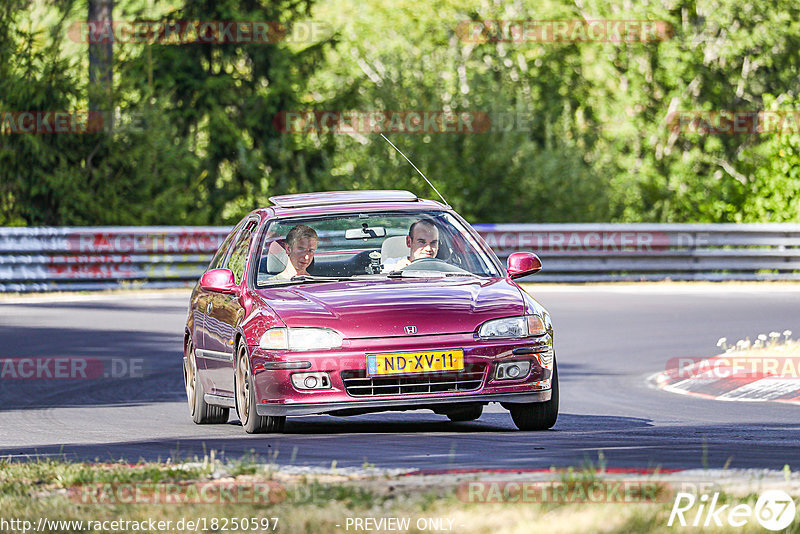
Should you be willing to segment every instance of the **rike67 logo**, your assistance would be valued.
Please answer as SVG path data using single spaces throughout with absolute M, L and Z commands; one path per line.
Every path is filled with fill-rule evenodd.
M 767 490 L 760 495 L 754 507 L 748 504 L 738 504 L 734 506 L 720 503 L 720 495 L 717 491 L 711 496 L 705 494 L 698 496 L 691 493 L 680 492 L 676 494 L 674 503 L 668 521 L 668 526 L 717 527 L 729 526 L 734 527 L 741 527 L 754 519 L 764 528 L 773 531 L 778 531 L 786 528 L 794 521 L 796 509 L 793 499 L 784 490 Z

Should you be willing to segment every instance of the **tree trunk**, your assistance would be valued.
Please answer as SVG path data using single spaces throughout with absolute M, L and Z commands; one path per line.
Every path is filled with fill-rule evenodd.
M 89 109 L 95 117 L 99 113 L 103 121 L 103 129 L 108 132 L 112 130 L 113 108 L 112 91 L 113 46 L 114 36 L 112 11 L 115 0 L 88 0 L 89 49 Z

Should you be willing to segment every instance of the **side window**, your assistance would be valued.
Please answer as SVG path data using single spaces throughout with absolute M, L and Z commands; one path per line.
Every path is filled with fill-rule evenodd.
M 214 269 L 222 267 L 222 263 L 227 251 L 228 251 L 233 240 L 241 227 L 241 223 L 230 232 L 224 241 L 220 246 L 210 263 L 208 269 Z
M 227 267 L 233 272 L 234 280 L 237 285 L 241 283 L 244 273 L 245 266 L 250 248 L 251 240 L 254 232 L 257 227 L 257 221 L 249 221 L 240 234 L 233 248 L 228 261 Z

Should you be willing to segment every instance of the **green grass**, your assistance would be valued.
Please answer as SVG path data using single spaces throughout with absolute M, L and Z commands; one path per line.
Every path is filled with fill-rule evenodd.
M 123 463 L 103 464 L 73 463 L 50 459 L 38 459 L 33 461 L 23 462 L 0 460 L 0 496 L 24 496 L 30 493 L 31 488 L 52 486 L 62 488 L 89 483 L 126 483 L 145 482 L 158 483 L 196 480 L 210 474 L 211 464 L 205 467 L 186 464 L 178 465 L 154 463 L 144 463 L 132 465 Z
M 675 533 L 676 527 L 666 527 L 673 500 L 668 496 L 655 502 L 640 499 L 625 503 L 547 502 L 467 502 L 463 494 L 456 491 L 459 481 L 446 477 L 398 477 L 337 474 L 332 470 L 324 474 L 290 475 L 275 469 L 274 465 L 259 463 L 254 455 L 234 461 L 220 462 L 212 453 L 210 458 L 175 464 L 167 463 L 73 463 L 60 460 L 0 461 L 0 517 L 30 520 L 35 523 L 39 519 L 109 521 L 119 519 L 134 521 L 159 520 L 176 522 L 182 519 L 215 518 L 220 521 L 236 518 L 279 518 L 277 532 L 306 533 L 345 532 L 346 518 L 385 517 L 410 518 L 411 527 L 407 532 L 423 532 L 416 527 L 416 519 L 432 518 L 453 519 L 453 532 L 470 534 L 606 532 L 610 533 L 647 532 Z M 256 502 L 246 491 L 240 502 L 205 502 L 198 504 L 167 503 L 163 501 L 132 504 L 123 502 L 99 504 L 72 490 L 85 484 L 114 489 L 119 487 L 200 489 L 221 485 L 230 489 L 269 486 L 272 500 Z M 573 489 L 590 484 L 623 479 L 623 475 L 608 475 L 591 462 L 583 467 L 552 471 L 551 482 Z M 741 529 L 719 529 L 679 528 L 679 532 L 761 532 L 761 526 L 749 524 Z M 720 503 L 756 503 L 757 494 L 735 496 L 721 492 Z M 787 532 L 800 533 L 800 522 L 795 522 Z M 480 480 L 483 475 L 472 474 L 460 481 Z M 104 531 L 85 528 L 82 532 Z M 58 532 L 74 532 L 78 530 L 63 529 Z M 226 532 L 242 532 L 229 527 Z M 601 456 L 598 463 L 605 465 Z
M 387 499 L 377 495 L 372 491 L 358 486 L 338 484 L 326 484 L 315 481 L 296 485 L 287 490 L 287 501 L 297 506 L 324 506 L 332 501 L 339 503 L 350 510 L 367 509 L 375 505 L 383 504 Z

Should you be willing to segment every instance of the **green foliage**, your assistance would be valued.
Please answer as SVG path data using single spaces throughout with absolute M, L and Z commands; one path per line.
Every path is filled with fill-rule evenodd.
M 115 20 L 279 21 L 291 30 L 293 24 L 317 25 L 327 30 L 310 41 L 263 43 L 185 44 L 115 43 L 113 131 L 79 135 L 0 134 L 0 225 L 159 224 L 229 224 L 276 194 L 333 189 L 404 188 L 433 199 L 436 195 L 409 165 L 375 133 L 281 132 L 274 121 L 281 112 L 324 110 L 446 111 L 488 114 L 492 126 L 483 133 L 392 133 L 388 136 L 417 164 L 460 212 L 473 222 L 651 221 L 664 222 L 800 221 L 800 183 L 797 127 L 776 133 L 708 133 L 676 130 L 670 116 L 679 111 L 797 111 L 800 107 L 800 9 L 794 0 L 664 0 L 623 4 L 601 0 L 497 3 L 489 0 L 400 0 L 390 3 L 349 0 L 179 0 L 116 0 Z M 0 5 L 0 110 L 82 110 L 88 103 L 87 45 L 67 38 L 67 28 L 86 17 L 86 0 L 11 0 Z M 671 38 L 646 42 L 472 42 L 459 33 L 460 22 L 490 20 L 570 20 L 583 19 L 664 21 L 672 27 Z
M 352 17 L 353 0 L 331 0 L 318 5 L 318 14 L 333 17 L 343 37 L 341 45 L 330 51 L 328 61 L 337 68 L 320 70 L 315 80 L 316 93 L 334 99 L 338 87 L 351 87 L 345 109 L 426 109 L 485 110 L 494 118 L 517 117 L 514 129 L 496 128 L 486 134 L 395 134 L 392 139 L 434 180 L 450 202 L 473 221 L 609 221 L 713 222 L 797 220 L 797 180 L 789 175 L 781 184 L 758 176 L 774 176 L 775 135 L 674 132 L 667 118 L 670 112 L 701 110 L 759 110 L 765 107 L 761 94 L 769 90 L 789 98 L 797 88 L 800 44 L 796 3 L 782 0 L 766 3 L 721 0 L 703 3 L 662 1 L 626 7 L 602 1 L 498 4 L 478 1 L 424 3 L 408 0 L 388 6 L 372 5 L 363 17 Z M 662 41 L 573 43 L 557 42 L 463 42 L 454 30 L 464 20 L 571 20 L 580 19 L 663 20 L 674 30 L 671 38 Z M 332 160 L 339 187 L 405 187 L 417 191 L 427 190 L 410 168 L 371 134 L 356 140 L 339 134 Z M 769 198 L 772 206 L 757 213 L 752 204 L 761 205 Z M 788 138 L 781 146 L 784 154 L 793 153 Z M 799 109 L 788 102 L 783 109 Z
M 61 225 L 104 224 L 220 224 L 235 221 L 244 213 L 264 203 L 271 192 L 314 188 L 305 177 L 322 161 L 307 147 L 301 152 L 271 124 L 278 110 L 291 108 L 309 73 L 319 62 L 317 49 L 293 50 L 289 43 L 159 44 L 120 42 L 115 45 L 113 130 L 90 134 L 0 134 L 0 166 L 4 175 L 0 189 L 0 224 Z M 64 57 L 61 52 L 69 23 L 65 21 L 48 36 L 23 29 L 28 2 L 20 1 L 1 12 L 4 31 L 8 34 L 0 46 L 0 58 L 5 58 L 0 84 L 0 110 L 86 110 L 87 64 L 79 57 Z M 275 21 L 290 24 L 293 19 L 308 15 L 309 2 L 278 2 L 186 2 L 183 8 L 163 11 L 162 20 Z M 127 12 L 115 11 L 116 20 L 153 20 L 153 15 L 126 1 Z M 51 8 L 63 10 L 64 17 L 86 18 L 72 2 L 58 2 Z
M 341 97 L 340 109 L 404 111 L 409 110 L 488 114 L 492 126 L 480 133 L 396 133 L 389 136 L 438 187 L 447 200 L 471 221 L 583 221 L 608 220 L 613 214 L 602 166 L 592 166 L 587 156 L 598 136 L 591 123 L 594 112 L 584 101 L 580 57 L 571 53 L 576 45 L 529 46 L 518 48 L 503 43 L 465 44 L 457 34 L 458 24 L 471 18 L 519 19 L 552 17 L 559 9 L 541 12 L 526 8 L 511 12 L 495 12 L 491 6 L 465 6 L 440 0 L 432 5 L 412 0 L 388 5 L 371 5 L 363 21 L 350 18 L 354 2 L 334 1 L 321 4 L 317 16 L 336 15 L 343 44 L 329 52 L 328 62 L 338 68 L 320 71 L 314 81 L 315 93 L 331 99 Z M 336 148 L 331 157 L 332 188 L 406 188 L 432 198 L 436 196 L 404 159 L 374 133 L 359 135 L 329 134 Z M 344 98 L 337 87 L 349 87 Z M 435 12 L 438 16 L 417 16 Z
M 800 98 L 786 99 L 781 103 L 771 95 L 765 94 L 764 98 L 766 109 L 777 113 L 782 119 L 783 131 L 764 133 L 762 142 L 751 150 L 753 158 L 764 162 L 754 172 L 743 203 L 741 221 L 746 222 L 771 221 L 778 222 L 800 222 L 800 124 L 798 120 L 800 116 Z

